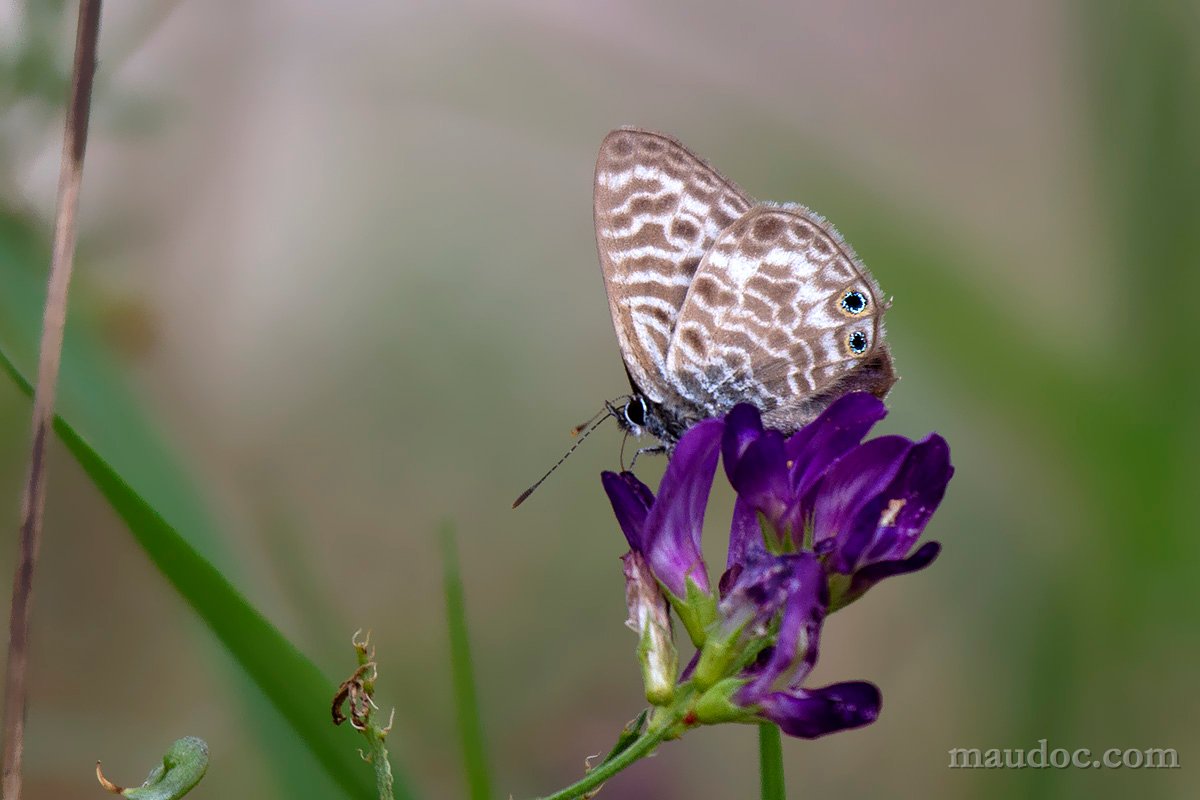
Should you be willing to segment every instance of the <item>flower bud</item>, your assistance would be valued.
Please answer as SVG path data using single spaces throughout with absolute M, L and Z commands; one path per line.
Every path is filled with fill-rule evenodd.
M 632 551 L 622 557 L 626 582 L 626 598 L 629 615 L 626 625 L 639 636 L 638 653 L 647 700 L 653 705 L 664 706 L 672 703 L 678 670 L 678 654 L 673 642 L 673 635 L 667 601 L 644 558 L 638 552 Z

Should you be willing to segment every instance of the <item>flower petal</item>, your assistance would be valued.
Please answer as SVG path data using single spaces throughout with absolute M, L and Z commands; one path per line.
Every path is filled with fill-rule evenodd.
M 801 738 L 811 739 L 839 731 L 860 727 L 871 723 L 877 718 L 881 707 L 881 694 L 877 687 L 868 682 L 856 681 L 835 684 L 818 689 L 771 693 L 762 699 L 759 710 L 762 716 L 778 725 L 784 733 Z
M 740 498 L 744 498 L 757 510 L 763 512 L 782 537 L 784 533 L 784 513 L 789 506 L 792 494 L 789 484 L 783 434 L 774 430 L 766 430 L 759 437 L 744 448 L 740 457 L 733 463 L 726 462 L 726 470 L 731 484 Z
M 941 436 L 932 434 L 912 448 L 899 472 L 883 494 L 887 504 L 883 509 L 884 517 L 878 520 L 878 529 L 862 560 L 868 562 L 904 557 L 919 537 L 943 498 L 948 483 L 953 474 L 949 459 L 949 447 Z
M 737 635 L 741 637 L 763 635 L 767 625 L 789 599 L 789 593 L 799 588 L 799 581 L 793 578 L 794 565 L 784 557 L 765 554 L 761 557 L 752 559 L 726 572 L 722 582 L 726 584 L 718 610 L 722 630 L 713 637 L 721 640 Z
M 629 472 L 615 473 L 606 471 L 601 474 L 603 486 L 609 498 L 618 521 L 631 549 L 636 552 L 643 552 L 645 521 L 654 499 L 651 489 Z
M 740 663 L 747 654 L 746 648 L 754 644 L 760 649 L 771 636 L 774 619 L 783 609 L 777 648 L 770 661 L 757 670 L 753 684 L 739 687 L 737 704 L 751 707 L 782 673 L 794 671 L 800 659 L 807 658 L 811 649 L 814 662 L 816 641 L 825 605 L 816 598 L 825 598 L 826 579 L 819 560 L 811 553 L 778 556 L 765 553 L 726 572 L 722 579 L 722 597 L 717 607 L 717 625 L 710 628 L 696 672 L 696 680 L 705 688 L 742 670 Z
M 917 571 L 926 567 L 934 561 L 940 552 L 941 547 L 940 543 L 931 541 L 924 544 L 911 556 L 907 558 L 874 562 L 863 567 L 854 573 L 849 589 L 841 603 L 843 605 L 860 596 L 870 588 L 885 578 Z
M 748 446 L 760 437 L 764 431 L 759 410 L 753 404 L 741 403 L 734 406 L 725 417 L 725 429 L 722 439 L 722 457 L 728 475 L 733 466 L 737 464 Z
M 774 557 L 774 563 L 786 573 L 780 588 L 786 595 L 775 642 L 769 659 L 754 666 L 754 680 L 739 692 L 739 702 L 745 705 L 753 704 L 754 699 L 768 694 L 776 683 L 781 682 L 785 685 L 798 685 L 812 669 L 818 657 L 820 633 L 828 600 L 827 581 L 819 559 L 809 551 L 797 554 Z
M 759 410 L 750 404 L 739 404 L 726 415 L 726 427 L 722 439 L 722 458 L 728 479 L 740 498 L 744 498 L 756 509 L 765 513 L 774 525 L 779 523 L 789 503 L 791 495 L 787 477 L 787 458 L 782 434 L 774 430 L 763 430 Z
M 873 426 L 887 414 L 887 409 L 880 399 L 866 392 L 854 392 L 843 396 L 830 405 L 818 418 L 789 437 L 786 444 L 786 454 L 791 466 L 792 487 L 798 495 L 804 495 L 833 462 L 858 445 Z
M 682 683 L 690 680 L 698 663 L 701 654 L 700 650 L 696 650 L 680 675 L 679 682 Z
M 644 553 L 656 577 L 678 598 L 685 597 L 688 576 L 703 592 L 710 592 L 708 577 L 700 546 L 705 510 L 715 474 L 723 425 L 723 421 L 714 419 L 700 422 L 692 426 L 679 441 L 674 450 L 659 488 L 659 493 L 645 520 L 644 533 Z
M 903 436 L 886 436 L 871 440 L 853 449 L 832 466 L 814 487 L 813 518 L 815 543 L 832 538 L 838 543 L 831 557 L 831 565 L 836 571 L 847 574 L 852 572 L 863 552 L 871 543 L 885 504 L 880 498 L 904 465 L 905 460 L 914 443 Z
M 727 572 L 751 559 L 766 554 L 766 549 L 763 540 L 763 534 L 757 510 L 749 500 L 739 496 L 735 502 L 732 518 L 726 568 Z

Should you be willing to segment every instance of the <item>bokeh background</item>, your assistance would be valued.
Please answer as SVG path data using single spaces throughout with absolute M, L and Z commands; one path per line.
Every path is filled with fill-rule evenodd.
M 626 388 L 593 248 L 590 184 L 596 148 L 608 129 L 630 123 L 672 132 L 757 197 L 804 202 L 832 218 L 895 300 L 888 327 L 900 375 L 886 431 L 947 436 L 958 472 L 928 535 L 946 545 L 933 569 L 887 584 L 828 622 L 816 683 L 865 677 L 883 687 L 885 710 L 874 726 L 814 742 L 784 741 L 790 797 L 1194 797 L 1200 741 L 1197 490 L 1199 442 L 1195 298 L 1200 295 L 1200 13 L 1194 3 L 868 1 L 689 3 L 180 2 L 107 3 L 83 197 L 71 344 L 95 354 L 66 374 L 64 404 L 100 430 L 112 396 L 87 382 L 116 381 L 216 519 L 212 556 L 249 599 L 335 681 L 352 670 L 351 633 L 370 627 L 382 663 L 379 702 L 397 707 L 392 754 L 423 798 L 463 796 L 443 615 L 438 525 L 450 520 L 458 535 L 481 702 L 498 797 L 529 797 L 570 783 L 640 707 L 639 675 L 624 618 L 620 536 L 596 476 L 618 463 L 619 433 L 604 427 L 518 512 L 508 503 L 570 444 L 568 430 Z M 289 734 L 133 539 L 66 450 L 56 446 L 36 598 L 27 753 L 27 797 L 95 798 L 91 762 L 100 757 L 116 781 L 137 781 L 171 739 L 190 732 L 210 741 L 214 763 L 195 797 L 339 797 L 336 787 L 303 776 Z M 61 104 L 74 34 L 73 3 L 0 1 L 0 256 L 7 282 L 42 282 L 61 142 Z M 629 798 L 747 798 L 758 792 L 753 728 L 699 729 L 611 782 L 602 796 Z M 1032 748 L 1045 737 L 1051 748 L 1176 747 L 1180 770 L 948 770 L 948 748 Z M 29 428 L 29 400 L 6 378 L 0 382 L 0 498 L 7 498 L 0 574 L 8 591 Z M 26 366 L 37 313 L 11 285 L 1 285 L 0 343 Z M 710 518 L 714 555 L 732 499 L 719 491 Z

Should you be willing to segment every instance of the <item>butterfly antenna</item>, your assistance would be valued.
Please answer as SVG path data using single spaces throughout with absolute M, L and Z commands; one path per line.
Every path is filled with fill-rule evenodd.
M 606 415 L 612 415 L 611 411 L 607 406 L 586 421 L 572 428 L 570 433 L 572 437 L 577 436 L 586 429 L 589 434 L 590 429 L 594 427 L 600 417 Z
M 537 481 L 518 496 L 512 505 L 513 510 L 519 506 L 562 464 L 593 431 L 608 418 L 607 409 L 574 430 L 572 435 L 577 435 L 579 431 L 583 431 L 581 435 L 559 460 Z

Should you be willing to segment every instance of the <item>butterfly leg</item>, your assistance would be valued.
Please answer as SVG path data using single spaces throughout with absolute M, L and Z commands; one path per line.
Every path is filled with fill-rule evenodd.
M 659 445 L 640 448 L 636 451 L 628 467 L 628 471 L 632 472 L 639 456 L 643 454 L 664 454 L 668 452 L 668 448 L 664 445 Z

